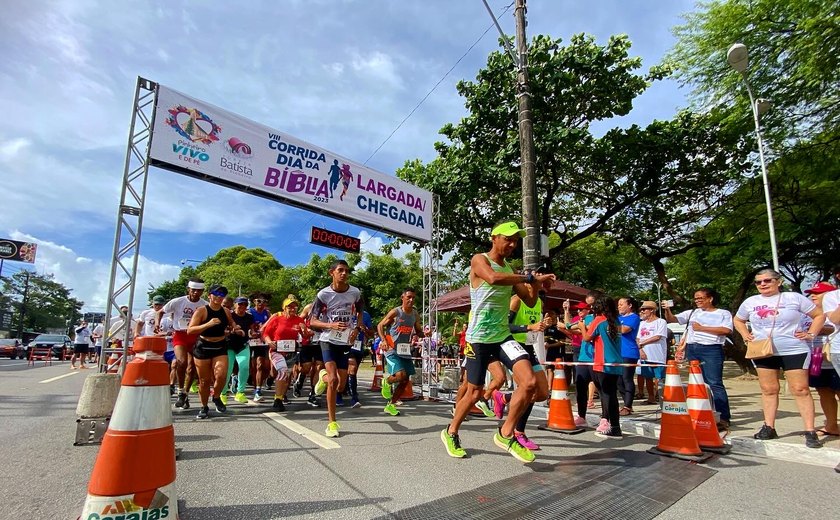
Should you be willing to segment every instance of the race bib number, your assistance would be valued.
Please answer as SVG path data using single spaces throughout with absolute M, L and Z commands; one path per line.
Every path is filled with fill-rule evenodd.
M 178 322 L 181 329 L 182 330 L 186 331 L 188 327 L 190 322 L 190 318 L 188 317 L 181 317 Z
M 411 352 L 411 347 L 409 343 L 396 343 L 396 351 L 399 356 L 409 356 L 410 358 Z
M 540 332 L 538 331 L 528 331 L 526 337 L 525 345 L 532 345 L 536 344 L 539 340 Z
M 515 340 L 510 340 L 502 343 L 501 348 L 509 359 L 513 360 L 527 354 L 523 347 Z
M 331 330 L 327 340 L 331 343 L 340 344 L 349 344 L 349 340 L 352 329 L 347 329 L 341 330 Z
M 254 347 L 260 347 L 265 345 L 265 344 L 261 338 L 255 338 L 257 339 L 252 339 L 248 341 L 249 346 Z
M 362 349 L 362 342 L 359 340 L 356 340 L 351 348 L 351 350 L 357 351 L 361 351 Z
M 296 344 L 295 340 L 278 340 L 277 343 L 277 351 L 282 352 L 295 352 Z

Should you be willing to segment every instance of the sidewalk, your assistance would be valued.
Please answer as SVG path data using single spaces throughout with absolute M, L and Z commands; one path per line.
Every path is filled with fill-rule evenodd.
M 780 438 L 772 441 L 760 441 L 753 439 L 753 435 L 763 425 L 763 415 L 761 405 L 761 395 L 758 380 L 741 378 L 741 369 L 732 361 L 726 361 L 724 367 L 724 382 L 729 398 L 732 416 L 730 432 L 726 436 L 726 442 L 733 445 L 732 453 L 743 453 L 835 468 L 840 462 L 840 437 L 823 437 L 824 447 L 820 449 L 809 449 L 804 446 L 803 424 L 793 397 L 787 393 L 784 380 L 780 380 L 781 390 L 775 426 Z M 622 417 L 622 428 L 625 432 L 658 439 L 660 414 L 658 405 L 634 404 L 634 415 Z M 812 390 L 816 415 L 815 425 L 818 430 L 825 424 L 817 392 Z M 593 414 L 586 416 L 590 425 L 597 426 L 600 408 L 596 408 Z M 687 368 L 680 374 L 685 385 L 688 379 Z

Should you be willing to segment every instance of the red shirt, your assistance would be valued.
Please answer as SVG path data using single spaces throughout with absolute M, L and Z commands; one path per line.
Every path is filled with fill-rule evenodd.
M 284 340 L 298 340 L 298 334 L 304 329 L 305 320 L 299 316 L 292 316 L 288 318 L 281 313 L 275 313 L 264 326 L 262 332 L 263 337 L 266 337 L 273 341 Z

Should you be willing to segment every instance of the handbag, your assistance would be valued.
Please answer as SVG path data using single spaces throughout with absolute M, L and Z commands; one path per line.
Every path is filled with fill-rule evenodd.
M 812 347 L 811 352 L 811 357 L 809 369 L 809 375 L 817 377 L 821 374 L 823 358 L 823 346 L 822 345 L 818 346 Z
M 760 359 L 770 357 L 774 355 L 773 352 L 772 335 L 775 327 L 776 319 L 778 315 L 778 309 L 780 301 L 781 301 L 782 293 L 780 292 L 776 307 L 777 311 L 773 318 L 773 322 L 768 337 L 764 339 L 748 341 L 747 344 L 747 351 L 745 357 L 748 359 Z

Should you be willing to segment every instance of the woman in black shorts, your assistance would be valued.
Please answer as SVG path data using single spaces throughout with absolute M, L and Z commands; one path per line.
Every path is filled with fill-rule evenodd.
M 226 412 L 226 407 L 220 398 L 224 386 L 228 368 L 227 345 L 226 332 L 237 333 L 242 333 L 241 329 L 233 320 L 228 310 L 222 307 L 222 303 L 228 292 L 226 286 L 214 285 L 209 288 L 209 304 L 196 310 L 191 319 L 187 332 L 189 334 L 198 334 L 199 338 L 195 345 L 193 355 L 199 378 L 199 394 L 202 406 L 196 418 L 203 419 L 208 418 L 209 412 L 208 404 L 211 382 L 213 386 L 213 401 L 217 412 Z

